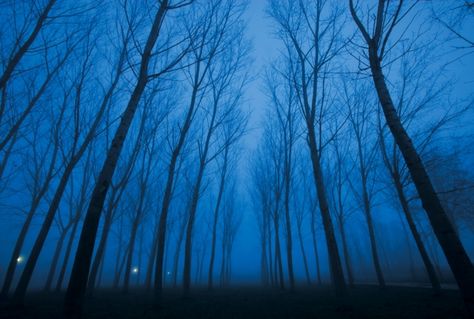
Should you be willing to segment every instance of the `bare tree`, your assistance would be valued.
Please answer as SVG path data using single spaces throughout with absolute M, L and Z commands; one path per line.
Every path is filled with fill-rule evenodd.
M 364 26 L 356 12 L 353 0 L 349 0 L 351 14 L 364 39 L 367 49 L 369 66 L 376 91 L 388 126 L 396 143 L 399 147 L 421 200 L 423 206 L 428 215 L 431 224 L 456 279 L 468 308 L 472 310 L 474 303 L 474 268 L 441 203 L 419 154 L 402 123 L 398 115 L 385 79 L 382 62 L 392 47 L 396 46 L 397 42 L 389 44 L 390 36 L 403 18 L 407 16 L 416 3 L 412 4 L 407 8 L 403 0 L 392 3 L 382 0 L 378 2 L 376 14 L 373 19 L 373 29 L 370 31 Z
M 242 216 L 236 211 L 237 207 L 233 195 L 228 195 L 225 200 L 223 217 L 222 240 L 222 258 L 220 278 L 221 286 L 227 286 L 230 284 L 232 269 L 232 251 L 236 236 L 242 220 Z M 231 184 L 228 189 L 228 194 L 235 194 L 235 184 Z
M 33 139 L 30 144 L 32 150 L 32 154 L 28 154 L 28 170 L 31 174 L 31 202 L 24 222 L 17 238 L 6 272 L 1 294 L 2 298 L 6 298 L 12 282 L 18 259 L 29 229 L 40 204 L 43 198 L 49 189 L 50 184 L 58 170 L 57 165 L 57 160 L 59 156 L 60 146 L 61 125 L 64 119 L 64 114 L 66 109 L 68 97 L 72 89 L 65 89 L 64 95 L 59 114 L 53 116 L 59 117 L 51 128 L 52 133 L 45 154 L 39 154 L 38 145 L 38 128 L 33 129 L 34 134 L 32 137 Z M 48 152 L 51 152 L 48 166 L 46 164 Z
M 375 115 L 369 89 L 361 85 L 350 93 L 348 91 L 347 83 L 344 83 L 344 101 L 348 108 L 348 118 L 355 142 L 356 154 L 356 163 L 360 176 L 360 189 L 350 183 L 356 197 L 362 205 L 368 229 L 370 242 L 372 259 L 378 282 L 381 288 L 385 288 L 385 281 L 381 267 L 374 225 L 372 208 L 373 186 L 373 179 L 376 161 L 378 153 L 376 137 L 372 137 L 375 130 Z
M 179 127 L 178 139 L 172 148 L 171 157 L 168 166 L 168 170 L 166 184 L 161 207 L 161 212 L 159 221 L 157 238 L 158 242 L 157 247 L 155 278 L 155 295 L 160 296 L 163 284 L 163 266 L 166 235 L 166 227 L 169 209 L 172 199 L 174 183 L 175 183 L 175 172 L 178 159 L 185 143 L 192 124 L 203 102 L 207 88 L 209 78 L 208 74 L 216 58 L 220 53 L 229 37 L 229 28 L 235 24 L 235 20 L 238 15 L 240 5 L 222 0 L 216 0 L 199 7 L 195 7 L 195 18 L 197 26 L 187 25 L 189 35 L 192 39 L 188 76 L 191 83 L 191 93 L 189 105 L 185 114 L 184 122 Z M 191 212 L 195 209 L 191 207 Z
M 114 77 L 100 104 L 98 111 L 94 115 L 92 119 L 92 124 L 88 127 L 85 125 L 86 119 L 80 117 L 81 112 L 85 107 L 83 104 L 83 94 L 86 81 L 91 69 L 92 55 L 95 48 L 92 44 L 93 39 L 89 27 L 83 50 L 84 50 L 78 73 L 73 83 L 74 89 L 74 97 L 72 111 L 72 125 L 71 130 L 72 136 L 71 147 L 64 156 L 64 168 L 59 182 L 56 188 L 47 213 L 38 235 L 35 241 L 31 254 L 28 259 L 14 295 L 16 303 L 22 303 L 33 272 L 56 213 L 70 177 L 74 169 L 79 162 L 92 141 L 96 136 L 96 132 L 101 122 L 103 114 L 108 106 L 120 78 L 123 68 L 123 61 L 125 57 L 125 47 L 120 53 Z M 86 131 L 85 136 L 81 139 L 81 131 Z
M 149 70 L 150 61 L 153 55 L 153 50 L 160 34 L 165 16 L 167 12 L 175 7 L 180 7 L 186 3 L 178 2 L 174 6 L 167 0 L 162 0 L 153 18 L 152 24 L 143 50 L 141 53 L 140 68 L 134 88 L 120 121 L 109 149 L 98 179 L 94 188 L 84 222 L 66 296 L 65 305 L 65 315 L 73 317 L 80 315 L 87 283 L 90 267 L 90 263 L 94 247 L 95 240 L 100 217 L 109 186 L 124 144 L 125 139 L 132 122 L 145 87 L 151 77 Z M 176 57 L 169 62 L 159 71 L 152 76 L 155 78 L 173 68 L 181 59 L 184 53 L 180 52 Z
M 350 184 L 349 178 L 353 165 L 350 165 L 348 157 L 349 155 L 350 135 L 346 128 L 346 131 L 339 132 L 338 136 L 334 138 L 331 144 L 333 149 L 333 164 L 330 170 L 332 178 L 330 197 L 331 203 L 341 238 L 342 247 L 349 286 L 354 286 L 354 277 L 351 262 L 351 257 L 349 251 L 347 233 L 347 221 L 354 211 L 354 207 L 348 207 L 349 192 Z
M 346 288 L 343 271 L 335 236 L 333 224 L 329 210 L 326 186 L 324 182 L 321 158 L 325 142 L 324 120 L 327 115 L 328 99 L 325 90 L 328 69 L 331 62 L 338 54 L 345 44 L 339 40 L 344 24 L 341 18 L 342 14 L 340 9 L 336 6 L 329 6 L 328 1 L 320 0 L 310 3 L 276 0 L 271 2 L 270 13 L 277 24 L 278 33 L 285 45 L 287 52 L 287 60 L 291 68 L 291 78 L 297 94 L 298 103 L 301 109 L 306 128 L 305 132 L 310 153 L 319 206 L 322 218 L 326 238 L 332 282 L 338 295 L 345 295 Z

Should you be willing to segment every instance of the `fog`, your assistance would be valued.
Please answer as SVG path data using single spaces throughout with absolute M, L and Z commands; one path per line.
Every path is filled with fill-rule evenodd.
M 0 188 L 0 253 L 1 309 L 6 315 L 29 318 L 37 312 L 43 316 L 94 317 L 94 300 L 111 300 L 110 316 L 133 300 L 147 300 L 154 307 L 149 316 L 198 317 L 198 311 L 184 302 L 168 313 L 168 299 L 177 296 L 228 307 L 227 313 L 208 312 L 209 317 L 238 316 L 275 317 L 258 306 L 241 315 L 238 296 L 280 293 L 271 304 L 289 302 L 287 316 L 311 316 L 319 311 L 303 305 L 304 313 L 295 312 L 293 302 L 326 298 L 355 315 L 376 316 L 366 305 L 372 292 L 424 298 L 410 313 L 413 317 L 437 314 L 467 316 L 474 311 L 474 165 L 473 52 L 474 5 L 467 1 L 383 1 L 191 0 L 101 1 L 9 0 L 0 2 Z M 385 305 L 384 315 L 398 317 L 406 304 Z

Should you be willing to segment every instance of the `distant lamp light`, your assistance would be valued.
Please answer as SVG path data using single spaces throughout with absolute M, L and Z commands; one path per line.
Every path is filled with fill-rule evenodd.
M 16 260 L 18 264 L 20 264 L 24 262 L 24 257 L 20 255 L 17 259 L 18 260 Z
M 138 274 L 139 270 L 139 268 L 137 267 L 133 267 L 132 269 L 132 273 L 137 274 Z
M 171 272 L 169 271 L 167 271 L 167 275 L 170 276 L 171 274 Z

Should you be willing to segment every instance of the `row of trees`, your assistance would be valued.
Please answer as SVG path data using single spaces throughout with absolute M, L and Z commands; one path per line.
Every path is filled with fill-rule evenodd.
M 465 135 L 461 117 L 471 116 L 471 102 L 450 95 L 456 86 L 447 80 L 433 43 L 427 43 L 424 33 L 430 34 L 422 24 L 431 17 L 428 6 L 422 7 L 415 2 L 381 0 L 374 4 L 348 2 L 348 7 L 333 1 L 270 1 L 268 13 L 272 20 L 283 49 L 281 54 L 267 70 L 265 79 L 269 106 L 266 111 L 263 136 L 252 169 L 253 186 L 250 190 L 259 227 L 262 253 L 261 266 L 263 283 L 285 288 L 286 281 L 293 290 L 295 286 L 293 240 L 298 240 L 306 282 L 312 282 L 307 249 L 301 231 L 310 231 L 314 248 L 316 281 L 321 281 L 317 239 L 318 219 L 320 215 L 328 259 L 331 281 L 338 296 L 346 295 L 346 280 L 351 287 L 356 280 L 353 267 L 359 265 L 351 257 L 351 240 L 347 234 L 347 228 L 354 228 L 354 214 L 361 213 L 369 245 L 367 249 L 379 287 L 385 287 L 387 271 L 382 268 L 381 245 L 386 240 L 378 227 L 376 215 L 394 209 L 399 211 L 409 248 L 414 243 L 434 292 L 440 293 L 440 273 L 435 270 L 431 241 L 431 233 L 438 242 L 468 307 L 472 308 L 474 301 L 474 267 L 460 239 L 459 225 L 468 226 L 465 210 L 454 208 L 465 202 L 461 197 L 472 193 L 472 181 L 462 168 L 442 164 L 443 158 L 469 158 L 470 154 L 450 154 L 442 145 L 453 143 L 451 130 Z M 444 179 L 458 171 L 466 176 L 448 183 Z M 469 5 L 456 10 L 470 10 Z M 285 228 L 283 244 L 281 227 Z M 440 21 L 435 17 L 431 26 Z M 450 28 L 448 33 L 459 35 Z M 432 231 L 426 228 L 428 221 Z
M 2 33 L 1 118 L 1 180 L 3 205 L 22 212 L 22 225 L 10 257 L 2 288 L 3 299 L 13 292 L 12 302 L 22 304 L 41 254 L 50 244 L 46 238 L 57 236 L 44 290 L 62 290 L 67 279 L 68 269 L 72 265 L 66 296 L 66 313 L 72 316 L 80 315 L 86 291 L 92 292 L 104 282 L 104 272 L 114 268 L 113 283 L 127 293 L 136 275 L 137 282 L 160 294 L 166 278 L 174 277 L 170 284 L 176 285 L 181 275 L 184 292 L 189 293 L 193 268 L 199 281 L 205 273 L 209 288 L 220 269 L 220 284 L 228 284 L 231 274 L 232 247 L 241 219 L 234 197 L 237 191 L 235 168 L 239 142 L 246 130 L 247 116 L 242 107 L 242 94 L 247 82 L 248 47 L 242 17 L 245 6 L 233 1 L 120 1 L 113 4 L 103 1 L 8 1 L 1 4 L 2 22 L 12 25 L 12 33 Z M 210 259 L 208 272 L 203 269 L 205 257 Z M 206 252 L 208 239 L 212 242 L 210 254 Z M 32 248 L 25 245 L 30 237 L 33 242 Z M 40 223 L 39 232 L 33 226 L 35 221 Z M 115 266 L 107 262 L 113 254 Z M 15 288 L 15 273 L 20 276 Z M 199 239 L 209 233 L 211 237 Z

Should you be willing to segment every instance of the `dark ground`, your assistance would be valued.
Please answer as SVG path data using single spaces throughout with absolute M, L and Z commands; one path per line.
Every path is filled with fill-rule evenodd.
M 423 288 L 390 287 L 382 291 L 372 286 L 359 286 L 350 290 L 350 295 L 345 303 L 339 303 L 329 288 L 299 289 L 294 293 L 246 287 L 218 290 L 212 293 L 205 290 L 198 290 L 185 300 L 179 291 L 166 291 L 159 306 L 154 305 L 152 298 L 143 292 L 137 291 L 125 295 L 119 292 L 105 291 L 98 292 L 88 301 L 83 318 L 114 318 L 118 319 L 125 318 L 183 318 L 187 319 L 198 318 L 276 318 L 383 318 L 468 318 L 458 291 L 446 290 L 439 296 L 433 296 L 431 290 Z M 63 295 L 32 293 L 27 299 L 23 309 L 13 309 L 4 304 L 0 305 L 0 318 L 61 318 Z

